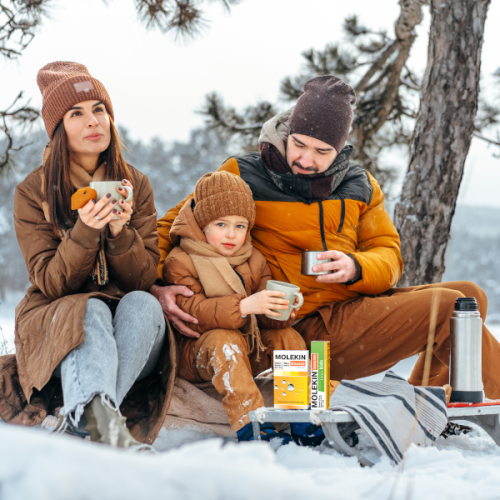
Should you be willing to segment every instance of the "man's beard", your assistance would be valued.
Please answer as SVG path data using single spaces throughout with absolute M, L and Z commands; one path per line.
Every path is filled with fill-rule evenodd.
M 292 164 L 292 166 L 296 166 L 308 172 L 315 173 L 319 173 L 319 172 L 318 168 L 314 167 L 303 167 L 298 161 L 294 161 Z

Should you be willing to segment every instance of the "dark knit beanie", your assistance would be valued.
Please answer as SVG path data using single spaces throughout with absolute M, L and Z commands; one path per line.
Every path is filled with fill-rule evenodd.
M 322 141 L 336 149 L 337 153 L 341 153 L 347 139 L 353 115 L 352 106 L 356 101 L 356 96 L 353 88 L 345 83 L 340 79 L 331 75 L 326 75 L 311 79 L 304 86 L 304 94 L 299 98 L 290 118 L 290 132 L 308 136 Z
M 198 225 L 203 229 L 208 223 L 221 217 L 238 215 L 246 218 L 249 222 L 249 230 L 254 226 L 256 212 L 255 205 L 250 188 L 239 176 L 225 171 L 217 171 L 219 172 L 205 174 L 197 183 L 194 194 L 195 206 L 193 212 Z
M 95 100 L 103 102 L 109 115 L 114 119 L 113 110 L 110 98 L 104 86 L 90 75 L 86 67 L 78 63 L 57 61 L 46 65 L 38 72 L 37 83 L 41 91 L 43 98 L 42 115 L 49 138 L 52 140 L 54 132 L 59 123 L 69 109 L 79 102 L 90 100 Z

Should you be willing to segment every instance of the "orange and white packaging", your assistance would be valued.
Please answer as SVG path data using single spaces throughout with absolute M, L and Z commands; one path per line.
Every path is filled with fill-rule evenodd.
M 305 350 L 275 350 L 273 356 L 274 380 L 274 407 L 284 409 L 309 409 L 309 388 L 310 384 L 309 375 L 309 351 Z

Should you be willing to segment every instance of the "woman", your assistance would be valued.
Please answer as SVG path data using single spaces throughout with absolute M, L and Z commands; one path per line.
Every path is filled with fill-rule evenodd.
M 159 257 L 153 191 L 147 177 L 126 163 L 121 155 L 119 138 L 113 123 L 113 110 L 109 96 L 103 85 L 89 74 L 85 66 L 68 62 L 55 62 L 45 66 L 38 74 L 38 83 L 43 96 L 42 116 L 51 142 L 45 152 L 43 166 L 34 170 L 15 190 L 14 215 L 18 240 L 27 265 L 32 285 L 16 310 L 16 353 L 19 382 L 28 404 L 38 409 L 54 406 L 60 379 L 64 405 L 60 413 L 76 433 L 90 433 L 92 440 L 126 448 L 140 444 L 135 438 L 151 443 L 155 439 L 165 415 L 173 376 L 168 377 L 168 349 L 162 349 L 166 327 L 161 307 L 155 298 L 146 292 L 156 280 Z M 71 197 L 75 190 L 88 186 L 90 181 L 122 180 L 122 185 L 133 188 L 133 200 L 128 204 L 115 193 L 109 193 L 99 200 L 92 200 L 76 212 L 71 210 Z M 14 398 L 15 389 L 6 384 L 3 376 L 1 399 Z M 12 360 L 4 360 L 2 374 L 12 373 Z M 6 415 L 0 408 L 0 413 L 6 421 L 20 421 L 17 414 Z M 39 411 L 35 418 L 23 417 L 26 423 L 37 423 L 44 415 Z M 120 410 L 120 404 L 135 436 L 131 435 Z M 124 187 L 117 187 L 118 192 L 126 194 Z

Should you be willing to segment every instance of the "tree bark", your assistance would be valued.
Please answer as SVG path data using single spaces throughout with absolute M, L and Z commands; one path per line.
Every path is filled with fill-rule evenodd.
M 352 159 L 358 162 L 380 181 L 384 181 L 381 171 L 373 158 L 373 153 L 370 149 L 370 145 L 376 133 L 384 126 L 393 110 L 400 86 L 401 73 L 407 61 L 412 46 L 416 38 L 414 28 L 423 21 L 422 7 L 428 4 L 429 0 L 399 0 L 400 10 L 400 15 L 395 24 L 395 39 L 387 46 L 378 59 L 373 62 L 355 88 L 357 96 L 357 104 L 350 136 L 354 149 Z M 377 80 L 372 80 L 377 74 Z
M 485 22 L 490 0 L 431 0 L 430 5 L 432 19 L 430 28 L 427 69 L 424 77 L 420 107 L 410 149 L 410 162 L 404 182 L 400 199 L 395 208 L 395 223 L 402 239 L 402 253 L 406 269 L 398 286 L 411 286 L 439 282 L 445 269 L 444 260 L 459 189 L 463 176 L 464 166 L 474 131 L 474 121 L 478 106 L 481 54 Z

